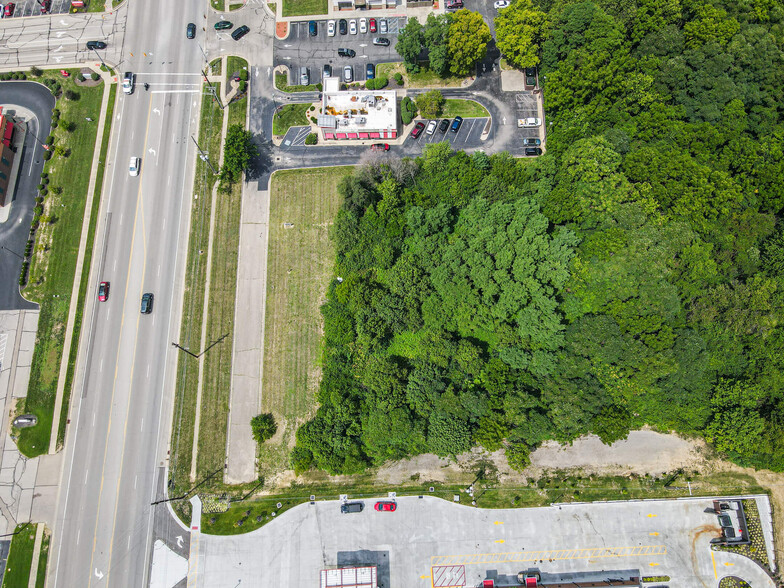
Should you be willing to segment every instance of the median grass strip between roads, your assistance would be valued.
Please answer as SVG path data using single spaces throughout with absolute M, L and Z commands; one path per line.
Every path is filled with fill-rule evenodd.
M 326 15 L 328 12 L 328 0 L 283 0 L 282 13 L 283 17 L 295 16 L 318 15 Z
M 233 184 L 229 194 L 218 192 L 212 248 L 212 261 L 205 347 L 216 341 L 221 340 L 205 354 L 198 444 L 197 478 L 201 479 L 222 468 L 226 454 L 229 401 L 231 385 L 233 338 L 242 189 L 242 183 Z M 246 97 L 232 103 L 229 107 L 228 126 L 239 124 L 245 126 L 248 101 Z M 240 69 L 248 64 L 243 60 L 232 58 L 239 61 L 236 67 Z
M 273 119 L 273 134 L 281 136 L 285 135 L 289 128 L 293 126 L 306 126 L 310 124 L 306 114 L 313 104 L 308 103 L 306 104 L 290 104 L 280 107 L 275 113 Z
M 49 174 L 49 193 L 44 200 L 44 214 L 50 221 L 39 226 L 27 286 L 23 291 L 25 297 L 41 305 L 25 410 L 38 416 L 38 426 L 21 430 L 17 443 L 21 452 L 28 457 L 39 455 L 48 451 L 60 363 L 82 227 L 102 96 L 104 89 L 103 84 L 94 87 L 76 86 L 74 81 L 79 70 L 69 70 L 72 76 L 64 79 L 59 73 L 49 70 L 41 77 L 56 79 L 65 91 L 71 90 L 80 96 L 78 100 L 69 100 L 63 97 L 57 100 L 56 108 L 60 110 L 60 120 L 76 123 L 75 129 L 70 134 L 60 127 L 54 129 L 55 145 L 62 144 L 71 150 L 70 156 L 62 157 L 55 155 L 44 165 L 44 172 Z M 53 194 L 52 187 L 62 187 L 62 194 Z M 78 332 L 74 331 L 74 340 L 78 340 Z
M 300 85 L 288 86 L 288 75 L 285 73 L 276 72 L 275 75 L 275 84 L 277 89 L 281 91 L 290 93 L 303 92 L 321 91 L 321 84 L 311 84 L 306 86 Z M 298 76 L 298 71 L 294 73 Z
M 443 117 L 452 118 L 456 116 L 460 116 L 465 118 L 474 117 L 490 117 L 489 113 L 482 105 L 475 101 L 463 99 L 446 99 L 442 112 Z
M 342 202 L 337 187 L 342 178 L 352 173 L 352 166 L 275 172 L 271 180 L 267 297 L 265 314 L 264 368 L 262 388 L 262 411 L 274 413 L 280 434 L 263 444 L 259 457 L 259 473 L 266 478 L 289 468 L 289 456 L 296 427 L 314 413 L 316 406 L 315 398 L 320 378 L 320 355 L 323 321 L 320 311 L 334 267 L 335 251 L 329 232 Z
M 12 588 L 27 587 L 30 575 L 35 542 L 36 528 L 36 524 L 27 523 L 16 526 L 15 533 L 11 540 L 10 550 L 3 579 L 2 588 Z
M 211 211 L 211 196 L 213 186 L 217 180 L 207 163 L 197 157 L 195 169 L 189 237 L 188 242 L 184 294 L 179 344 L 197 354 L 202 350 L 201 326 L 207 265 L 206 261 Z M 170 478 L 176 485 L 169 491 L 173 496 L 191 488 L 190 477 L 196 408 L 196 399 L 198 383 L 198 360 L 182 351 L 179 356 L 171 443 Z M 198 139 L 201 149 L 207 153 L 213 166 L 217 169 L 221 143 L 222 111 L 204 85 Z M 218 92 L 221 84 L 214 84 Z
M 69 410 L 71 390 L 77 358 L 83 315 L 85 299 L 88 294 L 87 289 L 91 268 L 92 257 L 94 253 L 93 248 L 100 204 L 108 150 L 116 96 L 117 86 L 113 84 L 110 89 L 110 94 L 108 102 L 100 157 L 95 186 L 95 195 L 93 199 L 89 232 L 87 240 L 84 260 L 74 326 L 74 335 L 71 342 L 71 346 L 59 422 L 57 443 L 59 448 L 63 446 Z

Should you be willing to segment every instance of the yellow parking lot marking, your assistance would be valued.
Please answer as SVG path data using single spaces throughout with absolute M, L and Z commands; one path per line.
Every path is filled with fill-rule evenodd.
M 734 563 L 724 562 L 724 565 L 727 566 L 734 566 Z
M 648 514 L 647 517 L 650 518 L 657 517 L 657 515 L 655 514 Z
M 502 539 L 500 539 L 493 541 L 496 543 L 503 543 L 506 541 Z
M 665 545 L 650 545 L 646 546 L 617 547 L 534 551 L 529 551 L 451 555 L 431 556 L 431 566 L 495 564 L 510 562 L 531 562 L 541 560 L 564 560 L 648 556 L 657 556 L 666 555 L 667 550 Z
M 500 521 L 496 521 L 495 520 L 494 525 L 503 525 L 504 523 Z
M 423 579 L 431 579 L 431 575 L 421 575 L 420 578 Z
M 648 564 L 651 566 L 657 566 L 661 564 L 657 563 L 652 562 Z
M 714 553 L 711 549 L 711 555 L 713 567 L 714 575 L 716 579 L 718 578 Z

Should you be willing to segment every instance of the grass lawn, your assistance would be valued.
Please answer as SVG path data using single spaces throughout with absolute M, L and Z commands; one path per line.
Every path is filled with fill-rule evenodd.
M 275 73 L 275 82 L 276 88 L 282 91 L 291 93 L 298 92 L 321 91 L 321 84 L 311 84 L 306 86 L 300 85 L 288 86 L 288 77 L 286 73 Z
M 446 99 L 442 112 L 442 117 L 451 117 L 460 116 L 465 118 L 472 117 L 490 117 L 489 113 L 482 105 L 475 101 L 462 99 Z
M 193 192 L 195 198 L 192 204 L 181 330 L 179 343 L 198 354 L 204 346 L 201 340 L 201 330 L 206 274 L 206 255 L 199 253 L 207 250 L 210 224 L 212 188 L 217 178 L 206 163 L 197 158 Z M 172 429 L 170 475 L 175 482 L 174 495 L 191 487 L 190 478 L 196 407 L 196 399 L 198 379 L 198 360 L 184 353 L 180 353 L 177 371 L 177 385 Z M 199 141 L 201 148 L 207 152 L 213 165 L 218 167 L 222 122 L 222 111 L 209 95 L 202 95 Z
M 282 11 L 284 17 L 294 16 L 317 15 L 327 14 L 328 10 L 328 0 L 283 0 Z
M 240 73 L 243 69 L 248 67 L 248 64 L 246 60 L 240 57 L 234 56 L 227 56 L 227 69 L 226 76 L 227 84 L 230 77 L 235 73 Z M 229 90 L 227 87 L 227 93 Z
M 38 426 L 21 430 L 18 441 L 19 450 L 30 457 L 47 452 L 51 431 L 54 404 L 65 330 L 85 209 L 86 195 L 96 140 L 97 124 L 104 84 L 91 88 L 79 87 L 73 82 L 79 70 L 71 70 L 71 78 L 63 78 L 58 71 L 48 70 L 38 81 L 46 77 L 56 79 L 62 86 L 64 92 L 69 89 L 79 93 L 80 99 L 73 101 L 60 97 L 55 107 L 60 110 L 60 120 L 74 122 L 77 126 L 71 134 L 59 127 L 53 130 L 56 144 L 61 144 L 71 149 L 70 157 L 53 156 L 44 166 L 44 172 L 49 174 L 49 193 L 44 202 L 44 214 L 50 216 L 50 222 L 41 224 L 36 233 L 36 243 L 31 263 L 27 287 L 22 291 L 26 297 L 41 304 L 38 327 L 25 411 L 38 415 Z M 63 187 L 63 192 L 58 195 L 53 193 L 52 187 Z M 92 118 L 93 122 L 84 121 L 86 117 Z
M 229 11 L 233 11 L 238 10 L 244 6 L 244 3 L 234 3 L 229 5 Z
M 42 541 L 37 570 L 36 583 L 36 588 L 45 588 L 47 568 L 47 564 L 50 546 L 51 533 L 45 528 Z
M 36 524 L 23 524 L 16 527 L 17 534 L 13 535 L 2 585 L 3 588 L 12 588 L 25 587 L 28 585 L 32 562 L 36 531 Z
M 329 230 L 342 203 L 337 191 L 338 182 L 353 171 L 351 167 L 341 167 L 277 172 L 272 178 L 269 235 L 267 301 L 265 312 L 264 364 L 262 406 L 263 412 L 273 412 L 280 434 L 264 444 L 260 462 L 260 474 L 265 476 L 288 468 L 288 457 L 296 427 L 315 411 L 315 395 L 320 378 L 319 355 L 321 346 L 322 320 L 319 308 L 323 302 L 328 283 L 332 276 L 335 255 L 333 243 L 329 240 Z M 292 223 L 293 227 L 284 229 L 284 223 Z
M 425 65 L 422 66 L 419 73 L 407 73 L 403 64 L 399 62 L 397 63 L 386 63 L 378 64 L 376 73 L 377 77 L 385 76 L 392 81 L 395 74 L 398 73 L 402 74 L 405 87 L 416 89 L 421 88 L 461 87 L 466 78 L 450 76 L 446 78 L 440 78 Z
M 311 108 L 312 104 L 308 103 L 306 104 L 289 104 L 282 107 L 275 112 L 273 119 L 273 133 L 276 135 L 285 135 L 289 128 L 293 126 L 305 126 L 310 124 L 306 115 L 307 111 Z
M 224 0 L 210 0 L 211 2 L 212 7 L 219 12 L 224 10 Z

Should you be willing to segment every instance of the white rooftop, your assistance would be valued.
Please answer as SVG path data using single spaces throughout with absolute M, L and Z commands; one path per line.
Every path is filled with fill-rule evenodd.
M 318 118 L 319 127 L 326 132 L 332 131 L 342 133 L 395 132 L 397 128 L 397 104 L 395 91 L 371 90 L 328 91 L 334 88 L 331 78 L 327 78 L 322 100 L 322 113 Z

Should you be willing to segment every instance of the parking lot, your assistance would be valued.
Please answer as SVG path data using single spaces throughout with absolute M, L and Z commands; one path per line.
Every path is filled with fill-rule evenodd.
M 774 588 L 773 582 L 753 561 L 733 553 L 710 550 L 710 539 L 720 533 L 710 498 L 555 505 L 551 507 L 501 510 L 477 509 L 426 496 L 398 498 L 396 512 L 377 512 L 373 507 L 375 500 L 364 500 L 363 512 L 342 515 L 338 501 L 308 503 L 295 507 L 259 530 L 240 536 L 201 535 L 195 586 L 215 588 L 251 585 L 260 587 L 295 586 L 304 588 L 319 586 L 319 570 L 349 563 L 378 565 L 379 587 L 433 587 L 435 574 L 445 566 L 464 568 L 464 586 L 476 586 L 491 573 L 512 574 L 534 567 L 546 573 L 574 573 L 592 571 L 630 570 L 641 576 L 669 576 L 669 588 L 701 588 L 718 585 L 718 578 L 729 573 L 744 578 L 755 588 Z M 759 497 L 760 512 L 769 512 L 768 497 Z
M 485 118 L 465 118 L 462 123 L 457 133 L 452 132 L 448 128 L 445 132 L 441 132 L 437 126 L 433 135 L 428 135 L 424 129 L 421 135 L 416 139 L 410 133 L 403 144 L 406 153 L 416 153 L 423 150 L 426 144 L 437 143 L 445 141 L 449 142 L 455 150 L 461 150 L 473 147 L 479 146 L 481 142 L 480 137 L 489 119 Z M 430 121 L 426 119 L 422 121 L 425 125 L 425 130 Z M 448 119 L 451 126 L 453 119 Z M 444 119 L 437 119 L 439 123 Z
M 338 30 L 331 38 L 327 33 L 327 19 L 317 20 L 317 36 L 309 35 L 309 21 L 296 21 L 289 23 L 289 35 L 285 40 L 275 39 L 274 46 L 274 66 L 284 65 L 289 68 L 289 84 L 296 85 L 300 83 L 299 74 L 301 66 L 308 67 L 311 85 L 322 82 L 322 71 L 325 64 L 331 65 L 334 74 L 342 76 L 343 68 L 347 65 L 353 67 L 353 81 L 364 81 L 366 77 L 366 65 L 401 61 L 394 48 L 399 30 L 405 26 L 406 17 L 386 17 L 388 32 L 384 33 L 359 32 L 359 19 L 355 19 L 357 23 L 357 33 L 341 35 Z M 352 58 L 338 56 L 338 48 L 347 48 L 356 51 L 356 56 Z M 389 39 L 390 46 L 377 46 L 372 43 L 374 37 L 383 37 Z M 369 21 L 370 17 L 363 17 Z
M 17 18 L 41 15 L 42 7 L 38 0 L 21 0 L 12 3 L 15 4 L 13 16 L 9 18 Z M 50 8 L 47 14 L 64 14 L 69 12 L 71 5 L 70 0 L 51 0 Z M 2 5 L 5 6 L 7 3 L 3 1 Z M 100 0 L 91 0 L 95 2 Z

